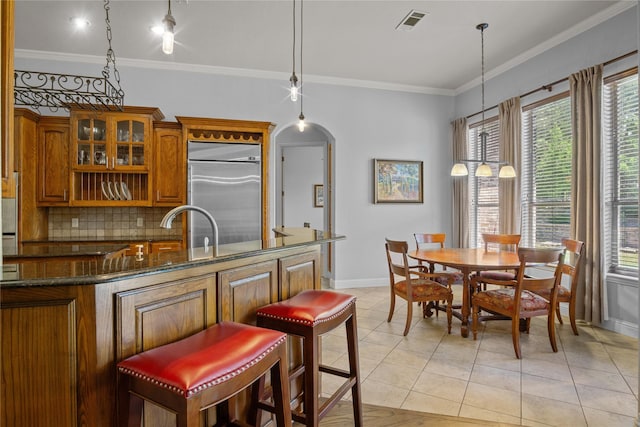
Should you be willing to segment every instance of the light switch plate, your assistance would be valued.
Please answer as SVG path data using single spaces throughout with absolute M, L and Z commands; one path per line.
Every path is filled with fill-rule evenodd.
M 143 225 L 143 219 L 142 217 L 138 217 L 137 220 L 137 227 L 143 227 L 144 223 Z
M 74 228 L 78 228 L 79 224 L 78 218 L 72 218 L 71 221 L 71 227 Z

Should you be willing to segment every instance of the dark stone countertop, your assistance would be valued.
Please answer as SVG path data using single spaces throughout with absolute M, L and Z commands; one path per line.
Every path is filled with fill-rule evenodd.
M 135 256 L 118 257 L 106 259 L 100 261 L 48 262 L 4 264 L 0 288 L 19 287 L 73 285 L 88 285 L 120 280 L 146 275 L 201 266 L 254 256 L 269 252 L 285 250 L 290 248 L 315 245 L 344 239 L 344 236 L 307 228 L 278 228 L 273 230 L 278 237 L 269 239 L 221 245 L 218 249 L 218 256 L 212 257 L 212 248 L 197 248 L 179 251 L 169 251 L 147 255 L 141 260 L 137 260 Z
M 36 259 L 41 258 L 54 258 L 92 256 L 106 256 L 129 248 L 129 245 L 124 243 L 104 244 L 59 244 L 52 243 L 33 246 L 25 246 L 17 251 L 3 251 L 3 263 L 10 263 L 12 260 L 20 258 L 32 258 Z

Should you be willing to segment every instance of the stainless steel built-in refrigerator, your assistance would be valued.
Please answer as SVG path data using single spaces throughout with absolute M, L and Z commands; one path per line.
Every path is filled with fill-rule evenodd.
M 260 146 L 253 144 L 188 142 L 188 203 L 202 208 L 211 213 L 217 223 L 219 231 L 219 244 L 223 244 L 255 240 L 261 240 L 261 183 Z M 204 238 L 208 237 L 210 246 L 212 237 L 211 225 L 204 215 L 191 211 L 189 216 L 188 225 L 190 248 L 204 246 Z

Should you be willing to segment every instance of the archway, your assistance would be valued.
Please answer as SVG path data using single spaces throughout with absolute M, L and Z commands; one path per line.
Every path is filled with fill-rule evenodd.
M 296 125 L 292 124 L 273 135 L 275 159 L 275 224 L 279 226 L 294 227 L 308 226 L 334 233 L 334 201 L 333 146 L 335 139 L 328 130 L 317 124 L 309 123 L 303 132 L 299 131 Z M 323 259 L 322 278 L 330 282 L 334 277 L 334 243 L 322 246 Z M 322 186 L 319 190 L 318 185 Z

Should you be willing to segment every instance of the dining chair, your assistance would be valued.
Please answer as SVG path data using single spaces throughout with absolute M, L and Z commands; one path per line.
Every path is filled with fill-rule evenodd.
M 567 252 L 567 258 L 572 258 L 567 262 L 566 258 L 563 267 L 562 273 L 570 277 L 570 288 L 560 286 L 558 290 L 556 310 L 556 314 L 558 318 L 559 323 L 563 324 L 562 317 L 560 311 L 560 303 L 569 303 L 569 316 L 572 329 L 575 335 L 579 335 L 575 316 L 577 288 L 584 243 L 581 241 L 569 239 L 563 239 L 562 242 Z M 549 300 L 549 294 L 548 289 L 535 292 Z
M 498 234 L 482 233 L 482 237 L 484 244 L 485 251 L 495 250 L 499 251 L 503 249 L 511 250 L 517 252 L 519 247 L 519 243 L 521 238 L 520 234 Z M 478 283 L 481 284 L 483 290 L 486 290 L 486 282 L 481 279 L 485 278 L 501 280 L 514 280 L 517 274 L 513 271 L 500 271 L 492 270 L 490 271 L 481 271 L 476 274 L 480 276 Z
M 520 319 L 525 319 L 527 323 L 526 331 L 528 332 L 531 318 L 537 316 L 547 316 L 547 323 L 549 339 L 553 351 L 557 353 L 557 347 L 555 333 L 555 311 L 564 262 L 564 249 L 541 249 L 519 248 L 518 253 L 520 263 L 515 280 L 481 279 L 488 283 L 502 286 L 500 288 L 483 291 L 477 291 L 472 297 L 472 329 L 474 340 L 477 339 L 479 320 L 511 320 L 512 326 L 511 330 L 514 349 L 517 359 L 521 359 L 520 334 Z M 557 262 L 553 275 L 546 277 L 525 277 L 526 268 L 532 266 Z M 545 298 L 539 295 L 540 291 L 548 291 L 549 299 Z M 476 284 L 481 278 L 476 276 L 472 278 L 472 286 Z M 481 309 L 490 314 L 480 316 Z
M 425 249 L 445 249 L 446 233 L 414 233 L 414 237 L 416 244 L 416 250 Z M 452 284 L 461 285 L 463 284 L 463 272 L 452 270 L 447 270 L 447 266 L 441 266 L 438 272 L 445 272 L 453 276 L 453 280 Z M 435 263 L 429 263 L 428 268 L 423 270 L 425 272 L 432 273 L 436 273 L 436 267 Z M 435 278 L 439 283 L 444 284 L 448 283 L 448 278 L 444 277 Z M 436 304 L 436 308 L 443 311 L 447 308 Z M 456 304 L 451 308 L 456 309 L 461 309 L 461 304 Z M 419 261 L 420 266 L 426 267 L 428 266 L 422 266 L 422 261 Z
M 452 276 L 446 273 L 428 273 L 409 268 L 407 253 L 408 245 L 406 241 L 397 241 L 386 239 L 385 245 L 390 277 L 390 307 L 387 322 L 391 321 L 394 314 L 396 295 L 407 301 L 407 317 L 403 336 L 407 335 L 410 329 L 414 302 L 423 303 L 423 317 L 426 317 L 427 303 L 431 302 L 446 301 L 446 309 L 449 335 L 451 333 L 453 293 L 451 289 Z M 437 278 L 446 278 L 447 284 L 443 284 L 436 281 Z

